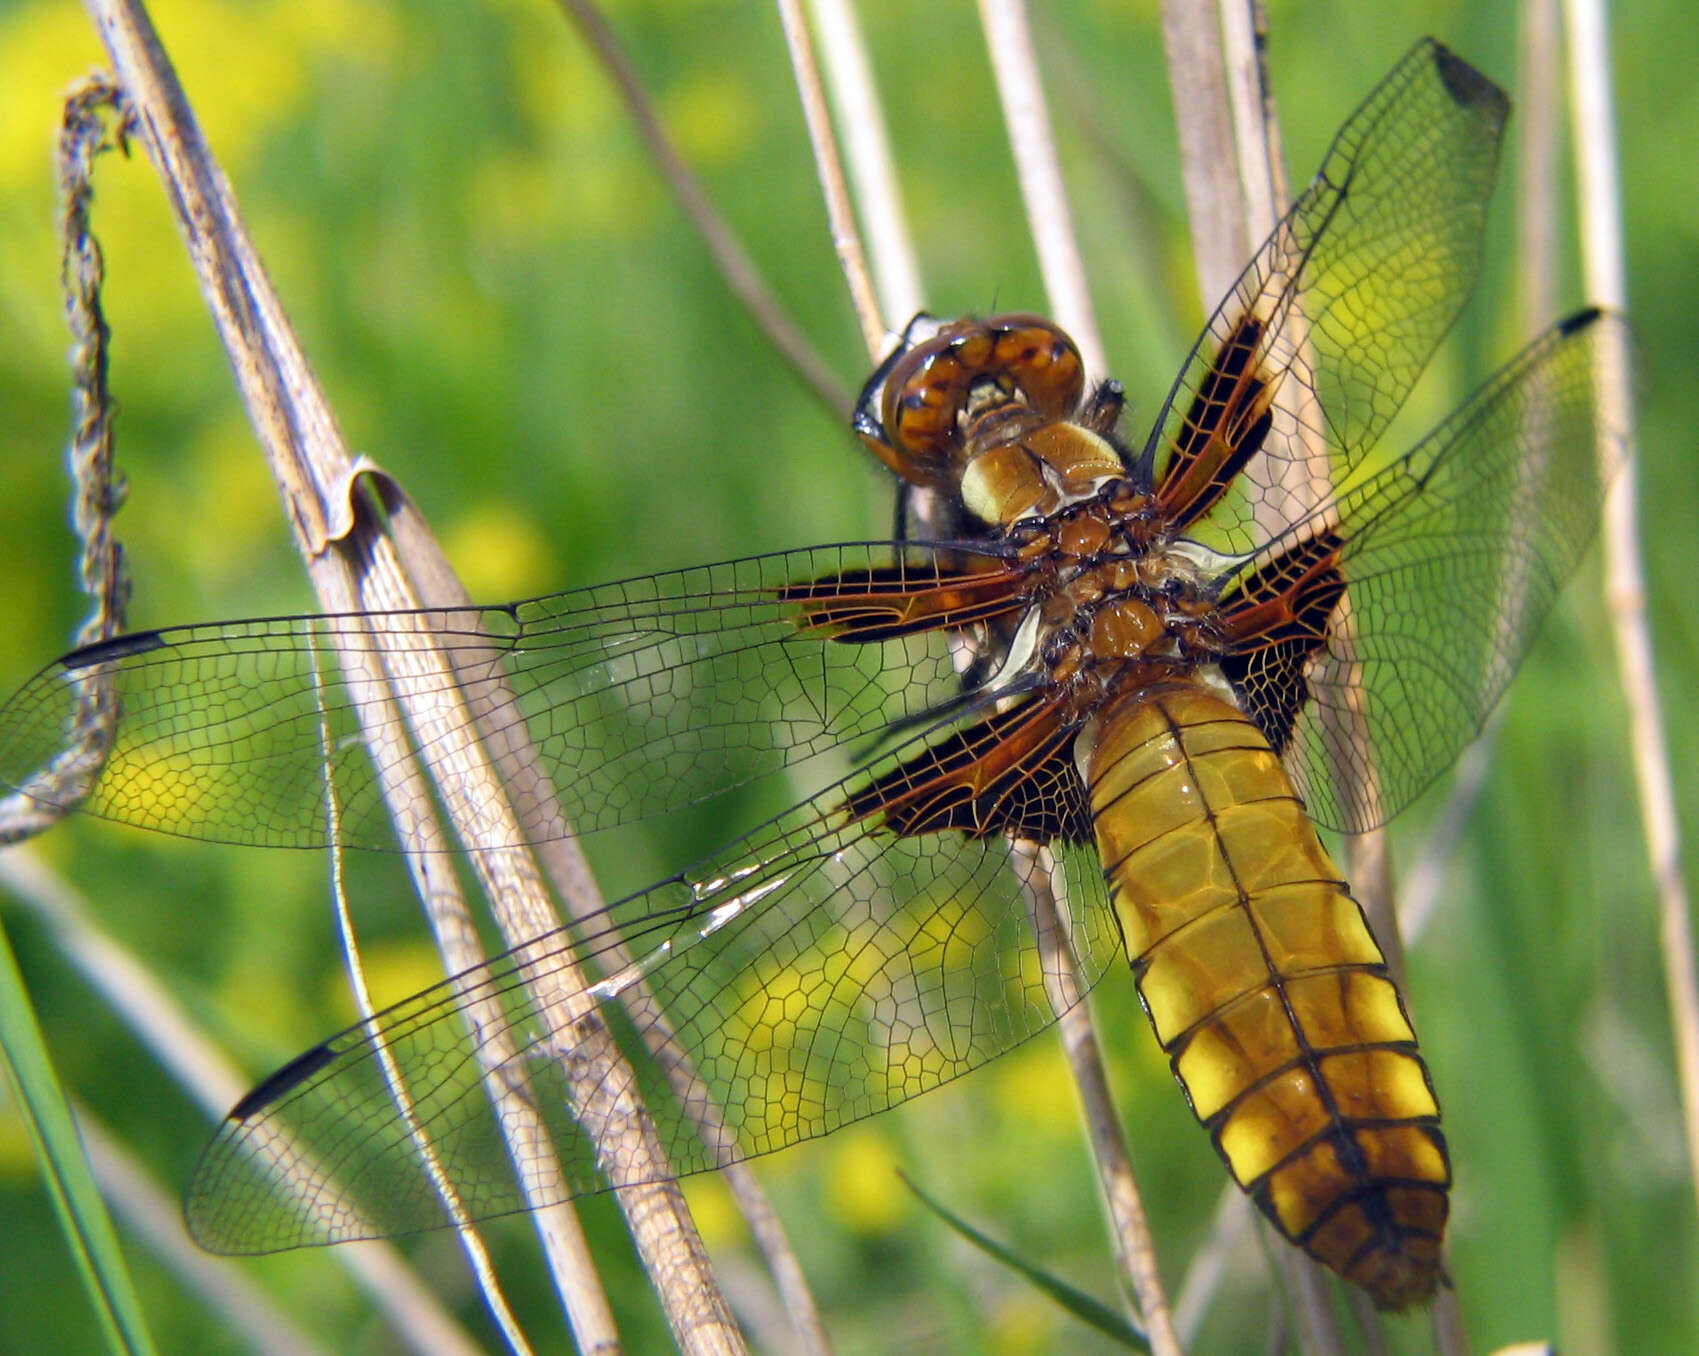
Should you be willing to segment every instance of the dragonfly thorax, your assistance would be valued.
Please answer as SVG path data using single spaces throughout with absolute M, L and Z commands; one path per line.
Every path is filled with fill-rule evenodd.
M 1041 518 L 1023 520 L 1007 535 L 1021 555 L 1037 564 L 1024 626 L 1032 628 L 1031 664 L 1047 683 L 1066 689 L 1068 706 L 1083 716 L 1113 691 L 1166 678 L 1211 657 L 1217 644 L 1208 620 L 1214 605 L 1214 582 L 1187 553 L 1169 548 L 1153 499 L 1124 478 L 1107 479 L 1089 498 Z
M 991 527 L 1007 527 L 1030 517 L 1048 516 L 1090 497 L 1110 480 L 1126 474 L 1120 455 L 1106 437 L 1077 423 L 1047 421 L 1023 404 L 1009 402 L 990 409 L 970 426 L 967 442 L 972 451 L 960 477 L 959 490 L 964 508 Z

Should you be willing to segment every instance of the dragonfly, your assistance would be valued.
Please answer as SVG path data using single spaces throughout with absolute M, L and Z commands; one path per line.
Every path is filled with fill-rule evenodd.
M 978 1068 L 1057 1019 L 1028 923 L 1033 893 L 1047 890 L 1083 991 L 1125 963 L 1186 1099 L 1232 1176 L 1282 1236 L 1392 1310 L 1428 1301 L 1441 1281 L 1452 1169 L 1433 1081 L 1386 958 L 1316 828 L 1362 833 L 1406 807 L 1480 730 L 1590 538 L 1609 466 L 1627 440 L 1602 426 L 1593 375 L 1624 323 L 1588 308 L 1545 331 L 1408 451 L 1382 450 L 1382 437 L 1475 286 L 1509 101 L 1489 79 L 1436 41 L 1422 41 L 1343 124 L 1320 169 L 1209 318 L 1140 442 L 1123 434 L 1123 388 L 1086 381 L 1081 355 L 1061 328 L 1032 314 L 914 322 L 861 392 L 853 429 L 905 486 L 933 491 L 946 520 L 928 539 L 817 545 L 494 606 L 262 619 L 143 631 L 81 648 L 50 664 L 0 708 L 0 781 L 37 799 L 165 833 L 262 847 L 396 849 L 386 785 L 402 762 L 468 746 L 524 746 L 534 774 L 512 780 L 477 838 L 535 844 L 723 806 L 740 787 L 801 784 L 802 799 L 699 862 L 330 1036 L 262 1082 L 227 1115 L 188 1186 L 186 1217 L 203 1246 L 245 1254 L 420 1231 L 605 1190 L 612 1146 L 585 1128 L 586 1097 L 638 1096 L 666 1153 L 659 1177 L 697 1172 L 821 1136 Z M 526 1193 L 514 1182 L 492 1083 L 521 1096 L 547 1124 L 551 1169 Z M 444 697 L 481 696 L 425 723 L 373 694 L 373 667 Z M 572 1039 L 589 1014 L 632 1057 L 586 1083 Z M 63 748 L 94 702 L 112 717 L 97 765 L 65 778 Z

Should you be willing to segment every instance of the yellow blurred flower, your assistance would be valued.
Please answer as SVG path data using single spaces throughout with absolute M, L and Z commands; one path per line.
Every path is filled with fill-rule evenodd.
M 857 1126 L 841 1131 L 826 1142 L 830 1145 L 826 1165 L 826 1207 L 836 1221 L 848 1230 L 864 1236 L 891 1232 L 909 1215 L 913 1200 L 897 1175 L 898 1159 L 890 1143 L 876 1129 Z
M 390 939 L 362 945 L 360 951 L 363 971 L 374 1008 L 380 1010 L 445 979 L 443 961 L 430 941 L 421 936 L 414 938 Z M 336 1013 L 336 1019 L 350 1025 L 359 1018 L 344 970 L 339 966 L 325 981 L 326 1010 Z
M 1078 1134 L 1079 1118 L 1079 1100 L 1065 1063 L 1055 1042 L 1041 1039 L 1011 1053 L 995 1064 L 995 1097 L 1005 1116 L 1030 1132 L 1049 1135 Z
M 1023 1288 L 1002 1293 L 996 1301 L 991 1319 L 993 1338 L 992 1352 L 997 1356 L 1027 1356 L 1056 1350 L 1056 1309 L 1052 1302 L 1034 1290 Z
M 759 122 L 759 111 L 748 82 L 727 72 L 702 73 L 665 96 L 660 116 L 683 158 L 695 167 L 705 167 L 734 158 L 750 144 Z
M 681 1183 L 691 1215 L 704 1242 L 710 1250 L 718 1250 L 744 1241 L 746 1237 L 741 1217 L 723 1178 L 714 1173 L 701 1173 L 682 1179 Z
M 473 598 L 483 603 L 532 596 L 556 582 L 562 573 L 551 545 L 538 523 L 517 504 L 504 500 L 490 500 L 473 505 L 455 517 L 444 539 L 444 549 Z

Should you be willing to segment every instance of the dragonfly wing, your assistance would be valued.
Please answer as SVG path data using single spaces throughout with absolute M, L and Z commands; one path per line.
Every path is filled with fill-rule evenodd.
M 1289 607 L 1286 627 L 1247 638 L 1222 666 L 1266 731 L 1265 711 L 1282 707 L 1289 715 L 1276 740 L 1313 817 L 1329 827 L 1356 832 L 1381 824 L 1415 798 L 1479 731 L 1596 529 L 1602 485 L 1627 451 L 1626 430 L 1602 426 L 1594 385 L 1603 350 L 1629 342 L 1621 318 L 1596 311 L 1581 312 L 1536 340 L 1413 449 L 1386 468 L 1342 487 L 1335 502 L 1264 553 L 1252 578 L 1304 580 L 1287 594 L 1318 605 Z M 1335 608 L 1342 580 L 1349 604 Z M 1231 593 L 1223 607 L 1231 618 L 1237 605 Z
M 879 815 L 851 812 L 855 788 L 844 782 L 803 803 L 694 868 L 616 904 L 585 925 L 578 954 L 596 975 L 562 986 L 572 951 L 564 933 L 552 934 L 426 991 L 314 1048 L 255 1090 L 226 1120 L 189 1186 L 188 1216 L 198 1239 L 216 1251 L 259 1252 L 437 1227 L 451 1220 L 431 1177 L 449 1184 L 470 1219 L 531 1208 L 506 1170 L 508 1153 L 485 1084 L 518 1091 L 548 1123 L 553 1159 L 542 1194 L 553 1201 L 605 1188 L 597 1147 L 572 1113 L 587 1093 L 570 1079 L 572 1034 L 600 1018 L 632 1058 L 621 1075 L 637 1086 L 597 1084 L 588 1095 L 599 1104 L 634 1090 L 646 1105 L 671 1162 L 664 1175 L 690 1173 L 822 1135 L 978 1067 L 1053 1021 L 1025 912 L 1022 872 L 1042 869 L 1060 899 L 1086 987 L 1121 950 L 1095 855 L 1059 839 L 1030 859 L 1012 853 L 1007 838 L 950 832 L 898 837 Z M 427 1171 L 416 1134 L 398 1108 L 389 1069 L 407 1086 L 412 1124 L 430 1143 L 435 1166 Z M 865 777 L 891 774 L 928 741 L 921 735 L 875 763 Z M 501 1019 L 468 1024 L 468 1000 L 498 1003 Z M 678 1074 L 676 1054 L 688 1057 L 695 1079 Z
M 1341 129 L 1316 178 L 1272 233 L 1208 322 L 1162 407 L 1142 457 L 1142 469 L 1171 518 L 1212 549 L 1234 557 L 1252 552 L 1319 502 L 1329 478 L 1341 478 L 1360 462 L 1397 411 L 1474 286 L 1480 269 L 1485 209 L 1492 190 L 1508 103 L 1501 90 L 1442 46 L 1427 39 L 1410 52 Z
M 871 643 L 840 644 L 785 587 L 800 579 L 874 579 L 872 608 L 939 596 L 960 600 L 946 585 L 962 570 L 978 581 L 1009 578 L 1002 562 L 955 551 L 948 565 L 922 547 L 851 545 L 790 552 L 640 578 L 507 605 L 350 616 L 311 616 L 180 627 L 134 635 L 74 652 L 42 672 L 0 708 L 0 783 L 51 799 L 55 792 L 43 777 L 77 718 L 78 684 L 107 684 L 119 709 L 108 756 L 82 806 L 98 815 L 159 831 L 224 842 L 300 847 L 326 844 L 326 778 L 334 789 L 344 846 L 394 848 L 381 788 L 390 760 L 447 750 L 480 737 L 493 755 L 528 749 L 544 778 L 510 778 L 520 835 L 530 841 L 591 831 L 665 812 L 867 736 L 947 700 L 960 688 L 943 633 L 890 628 Z M 440 713 L 432 726 L 408 721 L 379 685 L 357 677 L 361 663 L 384 664 Z M 375 762 L 366 739 L 386 733 L 397 736 Z

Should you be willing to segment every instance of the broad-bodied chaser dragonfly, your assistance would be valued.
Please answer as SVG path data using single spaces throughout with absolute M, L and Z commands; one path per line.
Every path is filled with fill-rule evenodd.
M 955 515 L 945 540 L 819 546 L 479 609 L 242 621 L 143 632 L 67 654 L 0 709 L 0 778 L 37 796 L 91 686 L 117 702 L 114 735 L 80 808 L 166 833 L 260 846 L 325 846 L 330 800 L 344 847 L 393 848 L 374 722 L 421 754 L 427 741 L 523 738 L 549 779 L 506 788 L 527 842 L 597 831 L 698 804 L 760 778 L 802 778 L 812 793 L 784 813 L 575 929 L 547 935 L 334 1035 L 259 1085 L 224 1121 L 189 1190 L 188 1220 L 208 1247 L 246 1253 L 425 1229 L 451 1222 L 416 1148 L 421 1126 L 461 1208 L 474 1219 L 528 1208 L 511 1179 L 485 1079 L 521 1086 L 549 1121 L 563 1174 L 545 1188 L 557 1199 L 602 1189 L 597 1143 L 578 1125 L 549 1002 L 597 1010 L 634 1056 L 634 1076 L 677 1175 L 781 1148 L 879 1111 L 979 1066 L 1054 1021 L 1022 901 L 1039 876 L 1055 894 L 1085 984 L 1125 957 L 1174 1075 L 1233 1176 L 1282 1235 L 1392 1309 L 1427 1300 L 1438 1285 L 1452 1171 L 1432 1082 L 1381 950 L 1313 825 L 1362 832 L 1409 804 L 1481 726 L 1590 536 L 1600 497 L 1593 367 L 1621 322 L 1587 309 L 1548 330 L 1402 456 L 1373 451 L 1475 284 L 1508 101 L 1497 87 L 1441 45 L 1419 44 L 1343 126 L 1320 171 L 1212 315 L 1141 442 L 1123 441 L 1119 386 L 1086 387 L 1079 353 L 1056 325 L 1029 315 L 915 324 L 863 391 L 854 427 L 903 482 L 935 491 Z M 475 684 L 499 695 L 473 728 L 406 725 L 336 665 L 361 652 L 447 693 Z M 683 1099 L 645 1044 L 687 1059 L 698 1075 Z M 499 1001 L 501 1031 L 462 1016 L 475 997 Z M 591 976 L 564 996 L 548 982 L 572 957 Z

